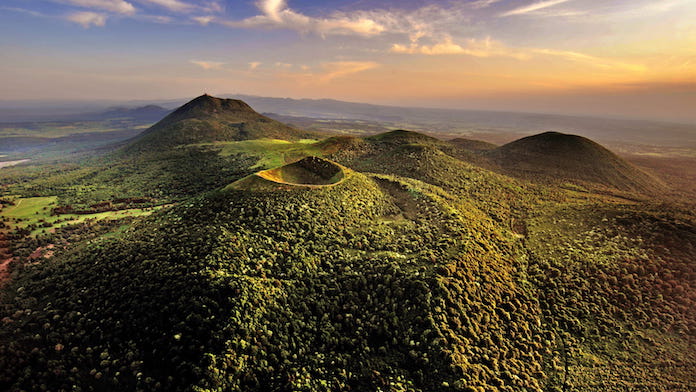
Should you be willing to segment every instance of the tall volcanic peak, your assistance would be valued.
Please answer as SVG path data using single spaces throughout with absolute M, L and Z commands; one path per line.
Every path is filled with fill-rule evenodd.
M 207 94 L 205 94 L 192 100 L 175 110 L 169 117 L 180 120 L 186 118 L 205 116 L 212 116 L 236 113 L 240 115 L 260 115 L 242 100 L 216 98 Z
M 262 115 L 253 110 L 248 104 L 240 100 L 218 98 L 205 94 L 194 99 L 180 107 L 137 137 L 133 139 L 127 148 L 139 150 L 146 149 L 160 149 L 182 145 L 214 142 L 219 141 L 234 141 L 267 138 L 290 140 L 316 137 L 312 133 L 299 130 Z
M 609 150 L 595 142 L 582 136 L 566 134 L 555 132 L 546 132 L 517 140 L 490 151 L 487 155 L 503 168 L 511 174 L 534 179 L 574 180 L 599 184 L 625 191 L 652 192 L 659 190 L 664 187 L 657 180 L 633 166 Z

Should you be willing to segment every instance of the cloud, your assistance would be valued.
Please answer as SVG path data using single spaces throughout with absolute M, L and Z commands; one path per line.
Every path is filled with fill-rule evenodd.
M 37 11 L 21 8 L 0 6 L 0 10 L 3 10 L 13 12 L 21 13 L 29 15 L 36 17 L 48 18 L 52 16 L 50 16 Z
M 348 75 L 365 71 L 378 67 L 380 64 L 370 61 L 340 61 L 338 62 L 333 62 L 323 63 L 322 66 L 324 72 L 318 76 L 320 81 L 326 82 Z
M 193 17 L 192 20 L 204 26 L 205 26 L 212 22 L 216 19 L 214 16 L 209 16 L 201 16 Z
M 281 21 L 281 11 L 287 7 L 285 0 L 261 0 L 257 5 L 260 10 L 271 19 L 277 21 Z
M 347 76 L 353 74 L 369 70 L 380 66 L 380 64 L 372 61 L 337 61 L 333 62 L 325 62 L 314 67 L 310 67 L 306 65 L 300 65 L 298 66 L 301 71 L 295 71 L 291 70 L 294 66 L 290 64 L 276 63 L 277 70 L 273 76 L 281 80 L 290 80 L 301 85 L 312 84 L 324 84 Z
M 238 21 L 230 21 L 220 22 L 230 27 L 240 28 L 255 28 L 286 29 L 298 31 L 304 33 L 315 33 L 321 35 L 354 35 L 373 36 L 381 33 L 386 29 L 382 25 L 358 12 L 351 14 L 336 13 L 326 18 L 317 18 L 304 15 L 289 8 L 285 0 L 259 0 L 256 5 L 262 14 Z
M 504 13 L 500 14 L 501 17 L 513 16 L 514 15 L 523 15 L 554 6 L 571 1 L 569 0 L 549 0 L 545 1 L 538 2 L 511 10 Z
M 490 6 L 501 1 L 502 0 L 478 0 L 470 3 L 470 6 L 477 9 L 480 8 L 485 8 Z
M 177 12 L 184 12 L 192 10 L 196 8 L 196 6 L 177 0 L 138 0 L 143 3 L 147 3 L 163 7 L 169 10 Z
M 88 28 L 92 26 L 104 26 L 107 19 L 106 15 L 93 12 L 84 11 L 82 12 L 78 12 L 68 15 L 67 18 L 68 20 L 81 25 L 85 28 Z
M 292 68 L 293 64 L 280 62 L 276 62 L 275 65 L 278 68 Z
M 250 62 L 248 63 L 249 67 L 249 70 L 254 70 L 258 68 L 262 63 L 260 62 Z
M 221 70 L 223 66 L 225 63 L 224 62 L 206 61 L 194 60 L 190 60 L 191 63 L 196 65 L 199 66 L 205 70 Z
M 630 5 L 606 14 L 608 16 L 615 18 L 634 18 L 653 17 L 657 14 L 671 11 L 678 6 L 692 2 L 692 0 L 662 0 L 660 1 L 648 1 L 643 3 L 637 2 L 637 4 L 629 3 Z
M 221 13 L 224 11 L 224 7 L 220 0 L 212 0 L 214 1 L 205 2 L 203 5 L 199 6 L 199 9 L 204 12 L 209 13 Z
M 132 4 L 123 0 L 63 0 L 61 2 L 81 7 L 102 10 L 122 14 L 134 14 L 136 10 Z
M 218 0 L 190 2 L 178 0 L 135 0 L 135 1 L 145 5 L 160 7 L 176 13 L 188 13 L 193 12 L 211 14 L 223 12 L 223 7 Z M 206 18 L 204 17 L 195 17 L 191 19 L 195 20 L 198 18 Z M 204 25 L 208 22 L 200 24 Z
M 142 15 L 138 17 L 144 20 L 149 21 L 154 23 L 163 24 L 169 24 L 174 22 L 176 20 L 173 18 L 168 16 L 156 15 Z
M 435 55 L 466 55 L 485 58 L 490 57 L 511 57 L 521 59 L 528 59 L 529 55 L 521 51 L 506 47 L 505 45 L 488 37 L 484 39 L 467 39 L 465 44 L 461 45 L 453 42 L 451 37 L 446 37 L 443 41 L 432 45 L 424 45 L 412 44 L 408 46 L 398 44 L 394 44 L 390 51 L 394 53 Z
M 562 18 L 564 17 L 568 18 L 586 15 L 590 12 L 586 11 L 562 10 L 550 10 L 546 11 L 538 11 L 533 14 L 536 16 L 555 18 Z
M 363 18 L 372 20 L 381 26 L 383 33 L 406 35 L 413 44 L 424 38 L 437 41 L 456 32 L 476 30 L 480 27 L 481 19 L 475 19 L 475 13 L 474 9 L 476 5 L 469 2 L 452 2 L 448 7 L 440 4 L 431 4 L 412 10 L 402 10 L 396 9 L 363 11 L 359 13 Z
M 494 40 L 489 37 L 482 39 L 468 39 L 462 44 L 454 43 L 451 37 L 447 37 L 440 42 L 430 45 L 424 45 L 412 44 L 408 46 L 394 43 L 390 51 L 394 53 L 430 55 L 466 55 L 483 58 L 492 57 L 509 57 L 521 60 L 528 60 L 534 57 L 545 56 L 560 58 L 569 61 L 583 63 L 595 68 L 618 70 L 632 72 L 646 72 L 646 66 L 639 64 L 635 64 L 597 57 L 578 52 L 539 48 L 511 48 L 498 41 Z
M 634 72 L 643 72 L 647 69 L 644 65 L 627 63 L 598 57 L 571 51 L 564 51 L 548 49 L 530 49 L 529 51 L 535 54 L 559 57 L 570 61 L 586 63 L 587 64 L 597 68 L 622 70 Z

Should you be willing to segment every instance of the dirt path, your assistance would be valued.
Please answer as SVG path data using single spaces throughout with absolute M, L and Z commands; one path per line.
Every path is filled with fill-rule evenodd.
M 4 161 L 0 162 L 0 168 L 8 167 L 20 164 L 26 162 L 31 161 L 28 159 L 21 159 L 23 160 L 8 161 Z
M 1 287 L 9 277 L 9 264 L 13 259 L 10 250 L 10 242 L 7 238 L 5 232 L 0 231 L 0 285 Z

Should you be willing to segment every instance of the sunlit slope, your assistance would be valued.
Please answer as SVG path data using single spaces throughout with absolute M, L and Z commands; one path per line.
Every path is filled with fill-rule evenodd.
M 330 147 L 328 157 L 340 163 L 359 171 L 394 175 L 419 180 L 442 188 L 452 195 L 476 206 L 502 225 L 509 228 L 518 227 L 517 222 L 525 212 L 529 205 L 537 203 L 541 198 L 556 199 L 560 196 L 552 190 L 522 183 L 513 178 L 501 175 L 455 158 L 442 150 L 450 152 L 452 147 L 449 143 L 414 132 L 394 131 L 363 139 L 347 139 L 330 138 L 320 143 Z
M 255 165 L 259 162 L 253 157 L 235 152 L 231 155 L 222 153 L 225 141 L 274 140 L 284 144 L 288 140 L 301 140 L 311 134 L 290 127 L 259 114 L 242 101 L 216 98 L 205 94 L 183 105 L 137 137 L 121 146 L 114 146 L 112 152 L 96 158 L 87 160 L 46 180 L 38 181 L 26 193 L 49 192 L 60 196 L 59 203 L 82 206 L 125 197 L 144 198 L 166 202 L 175 201 L 226 185 L 257 171 Z
M 260 171 L 235 182 L 224 188 L 228 190 L 270 191 L 283 189 L 288 190 L 297 190 L 335 185 L 345 180 L 346 176 L 351 175 L 352 171 L 336 163 L 318 157 L 310 156 L 286 165 L 271 169 Z
M 30 267 L 11 287 L 2 316 L 10 320 L 1 327 L 2 359 L 0 386 L 33 390 L 44 384 L 57 389 L 78 385 L 85 389 L 207 390 L 373 390 L 386 388 L 431 391 L 510 385 L 517 390 L 541 390 L 543 356 L 550 353 L 544 347 L 539 308 L 516 281 L 517 269 L 512 243 L 472 205 L 460 209 L 443 190 L 420 182 L 387 176 L 369 177 L 355 173 L 336 185 L 297 192 L 255 192 L 228 190 L 193 200 L 149 219 L 123 239 L 104 240 L 90 244 L 66 257 Z

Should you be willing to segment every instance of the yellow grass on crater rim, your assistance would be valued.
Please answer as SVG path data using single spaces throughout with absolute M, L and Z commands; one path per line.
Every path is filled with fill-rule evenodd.
M 315 157 L 306 157 L 290 164 L 256 173 L 260 177 L 269 181 L 289 185 L 316 186 L 327 186 L 334 185 L 341 182 L 345 179 L 345 168 L 338 164 L 331 161 Z

